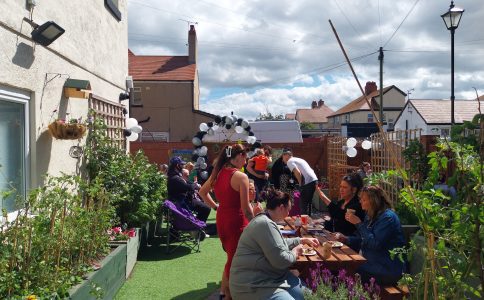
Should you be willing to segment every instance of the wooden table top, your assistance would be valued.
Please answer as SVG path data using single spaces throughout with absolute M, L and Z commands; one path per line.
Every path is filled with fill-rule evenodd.
M 301 237 L 314 237 L 318 239 L 321 245 L 313 249 L 318 253 L 312 256 L 302 255 L 298 257 L 296 265 L 297 268 L 301 267 L 305 269 L 316 263 L 320 263 L 325 267 L 331 270 L 338 270 L 343 268 L 352 273 L 362 264 L 367 260 L 345 244 L 341 248 L 333 247 L 330 258 L 324 259 L 322 253 L 322 244 L 325 242 L 332 242 L 337 241 L 334 234 L 324 229 L 318 230 L 318 233 L 308 233 L 306 224 L 301 227 Z M 294 223 L 295 217 L 287 217 L 285 220 L 286 224 L 284 229 L 291 230 L 296 230 Z

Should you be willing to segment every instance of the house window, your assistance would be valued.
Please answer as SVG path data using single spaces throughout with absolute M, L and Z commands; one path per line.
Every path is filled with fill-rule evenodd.
M 449 136 L 450 134 L 450 130 L 447 128 L 441 128 L 440 131 L 440 136 L 444 138 Z
M 394 127 L 394 120 L 393 119 L 389 119 L 388 122 L 388 127 L 389 129 L 393 129 Z
M 350 121 L 350 116 L 351 115 L 347 114 L 345 116 L 345 123 L 349 123 Z
M 134 93 L 134 98 L 132 103 L 130 103 L 134 106 L 142 106 L 142 91 L 140 87 L 134 87 L 133 91 Z
M 17 199 L 26 199 L 28 165 L 27 160 L 28 138 L 29 134 L 28 129 L 28 103 L 30 96 L 25 93 L 18 93 L 9 88 L 4 90 L 0 86 L 0 135 L 2 138 L 0 145 L 0 192 L 13 191 L 8 195 L 0 193 L 0 210 L 4 209 L 9 213 L 13 212 L 19 209 Z
M 107 8 L 113 15 L 118 21 L 121 21 L 121 13 L 119 9 L 119 0 L 105 0 L 105 5 Z
M 335 121 L 338 125 L 339 123 L 339 116 L 336 116 L 335 119 Z
M 367 122 L 369 123 L 373 123 L 374 122 L 373 119 L 373 114 L 372 113 L 368 113 L 368 118 Z

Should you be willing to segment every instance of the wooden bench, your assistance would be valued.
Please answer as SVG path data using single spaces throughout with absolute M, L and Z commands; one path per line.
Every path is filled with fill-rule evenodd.
M 385 286 L 381 287 L 381 289 L 380 296 L 382 300 L 401 300 L 409 295 L 409 290 L 407 286 L 403 285 L 404 286 Z

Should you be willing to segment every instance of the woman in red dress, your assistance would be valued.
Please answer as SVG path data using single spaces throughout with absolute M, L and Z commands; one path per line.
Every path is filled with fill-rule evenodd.
M 252 208 L 249 198 L 249 181 L 247 175 L 239 170 L 246 164 L 247 154 L 245 148 L 239 144 L 224 147 L 214 164 L 214 168 L 211 175 L 199 191 L 200 196 L 208 205 L 217 210 L 216 220 L 217 230 L 220 239 L 224 250 L 227 254 L 227 260 L 222 277 L 221 292 L 221 298 L 231 299 L 228 283 L 231 263 L 236 250 L 241 233 L 248 223 L 256 214 L 262 210 L 260 204 Z M 213 189 L 219 204 L 214 201 L 209 192 Z

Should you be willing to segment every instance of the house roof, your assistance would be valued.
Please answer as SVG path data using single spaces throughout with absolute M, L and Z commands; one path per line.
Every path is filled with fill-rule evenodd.
M 451 101 L 447 99 L 411 99 L 409 101 L 425 122 L 427 124 L 451 124 Z M 476 114 L 478 114 L 478 103 L 474 100 L 454 100 L 454 117 L 456 123 L 463 123 L 463 121 L 471 121 Z
M 362 95 L 341 108 L 329 116 L 330 117 L 331 117 L 351 112 L 361 110 L 370 110 L 370 108 L 367 103 L 364 96 Z M 397 86 L 392 85 L 392 86 L 385 87 L 383 90 L 383 95 L 384 95 L 390 90 L 394 88 L 404 95 L 406 95 L 405 93 L 396 87 Z M 374 97 L 378 97 L 380 94 L 380 90 L 377 90 L 372 92 L 368 95 L 367 96 L 370 100 Z
M 328 121 L 327 118 L 330 115 L 334 112 L 331 108 L 323 104 L 322 106 L 314 108 L 310 108 L 298 109 L 296 110 L 295 119 L 299 121 L 299 122 L 318 123 L 324 123 Z
M 133 80 L 160 81 L 191 81 L 195 80 L 196 72 L 196 64 L 189 64 L 188 60 L 188 56 L 143 56 L 135 55 L 132 51 L 128 50 L 129 66 L 129 74 L 133 76 Z

